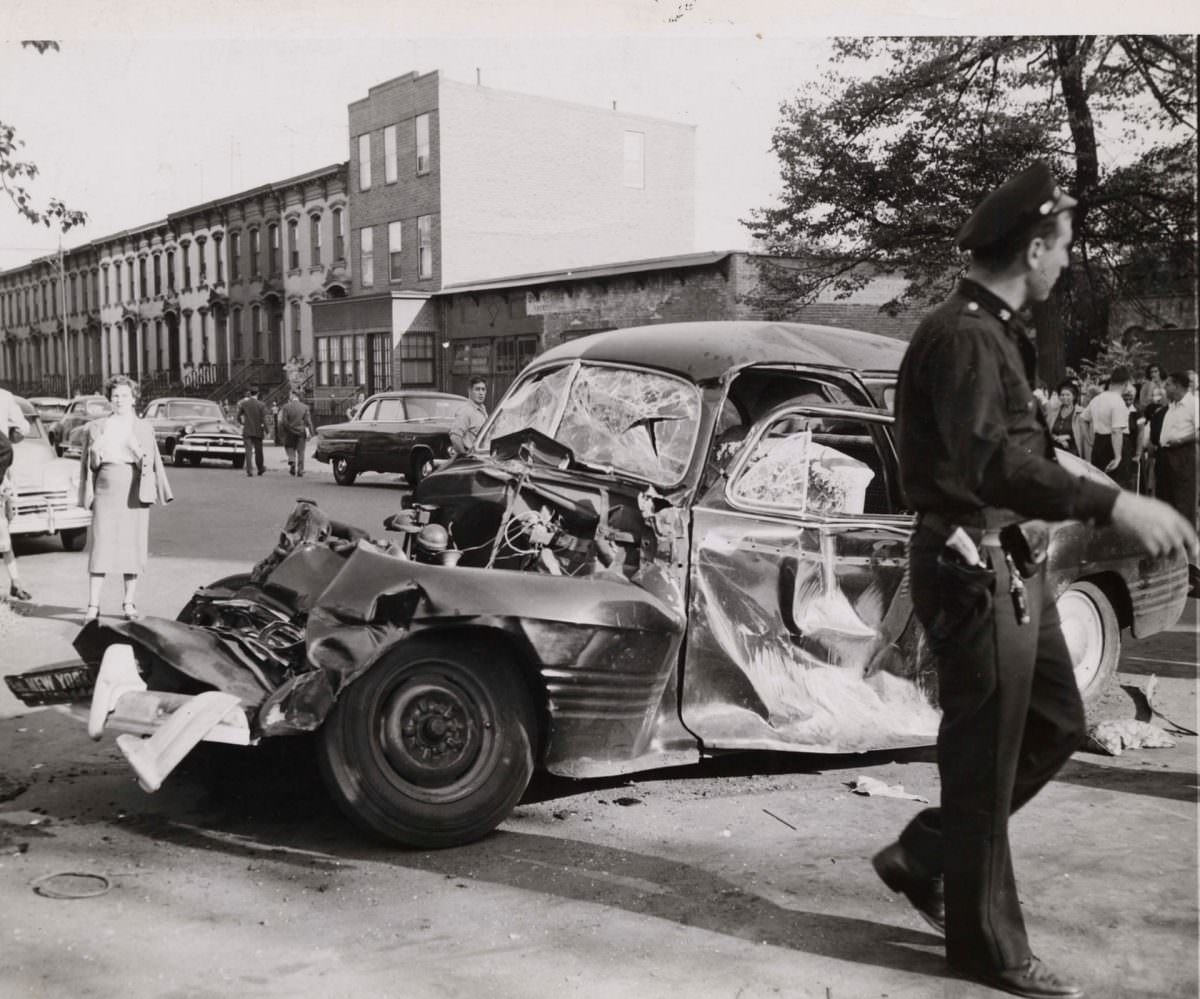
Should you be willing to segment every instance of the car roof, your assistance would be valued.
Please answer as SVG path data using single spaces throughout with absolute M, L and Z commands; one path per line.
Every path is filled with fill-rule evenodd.
M 535 360 L 538 365 L 577 358 L 647 366 L 674 372 L 698 382 L 720 377 L 733 370 L 757 363 L 791 363 L 881 370 L 897 370 L 908 342 L 852 329 L 798 323 L 744 320 L 740 321 L 707 321 L 649 325 L 591 334 L 550 349 Z
M 14 395 L 13 397 L 21 411 L 23 416 L 27 417 L 31 416 L 38 416 L 37 412 L 35 408 L 26 398 Z
M 375 393 L 368 397 L 368 401 L 373 399 L 394 398 L 411 398 L 415 397 L 428 398 L 441 398 L 462 401 L 467 397 L 451 393 L 447 393 L 431 390 L 417 390 L 398 390 Z
M 149 402 L 162 403 L 175 403 L 179 402 L 192 403 L 211 403 L 220 406 L 215 400 L 193 397 L 157 397 Z
M 29 397 L 28 401 L 35 405 L 40 404 L 66 404 L 69 400 L 62 397 L 50 397 Z

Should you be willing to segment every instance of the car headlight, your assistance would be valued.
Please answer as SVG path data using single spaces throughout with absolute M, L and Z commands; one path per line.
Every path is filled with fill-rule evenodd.
M 183 435 L 189 435 L 193 433 L 195 428 L 193 424 L 188 424 L 183 427 Z

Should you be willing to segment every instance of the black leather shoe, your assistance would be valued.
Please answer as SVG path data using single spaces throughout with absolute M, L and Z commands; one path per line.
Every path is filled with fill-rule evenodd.
M 22 601 L 28 601 L 32 600 L 32 595 L 26 590 L 16 583 L 12 583 L 10 587 L 10 596 L 14 599 Z
M 897 842 L 878 852 L 872 859 L 872 864 L 877 874 L 892 891 L 904 894 L 918 913 L 929 925 L 940 933 L 945 934 L 945 913 L 943 881 L 941 877 L 930 878 L 918 873 L 914 868 L 908 851 Z
M 1005 970 L 988 970 L 951 963 L 962 973 L 990 987 L 1030 999 L 1083 999 L 1084 991 L 1080 986 L 1054 973 L 1037 956 L 1032 956 L 1026 964 L 1018 968 Z

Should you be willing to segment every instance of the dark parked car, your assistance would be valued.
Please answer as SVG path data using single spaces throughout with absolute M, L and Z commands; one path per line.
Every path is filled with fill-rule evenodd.
M 159 451 L 177 465 L 188 463 L 199 466 L 205 458 L 231 462 L 234 468 L 243 468 L 245 459 L 241 428 L 226 421 L 220 406 L 216 401 L 184 397 L 154 399 L 146 408 L 144 417 L 152 423 Z
M 51 425 L 48 431 L 50 441 L 58 456 L 78 457 L 78 450 L 73 453 L 67 452 L 67 444 L 73 430 L 97 418 L 111 414 L 111 405 L 106 397 L 102 395 L 78 396 L 71 401 L 61 419 Z
M 855 331 L 791 324 L 712 321 L 600 333 L 553 348 L 524 369 L 484 426 L 474 451 L 426 477 L 406 507 L 385 522 L 400 540 L 379 542 L 301 502 L 273 552 L 249 572 L 201 588 L 175 621 L 151 618 L 88 624 L 75 643 L 84 664 L 9 679 L 25 702 L 86 698 L 99 663 L 90 729 L 128 732 L 118 742 L 150 790 L 200 738 L 247 743 L 265 737 L 317 730 L 322 774 L 338 803 L 362 826 L 401 843 L 425 847 L 465 843 L 494 829 L 518 802 L 535 768 L 570 777 L 613 775 L 686 762 L 727 750 L 794 750 L 844 753 L 933 743 L 939 723 L 936 679 L 905 583 L 905 548 L 914 522 L 900 499 L 890 415 L 877 407 L 859 371 L 886 369 L 895 345 Z M 1174 625 L 1184 606 L 1188 579 L 1182 558 L 1142 558 L 1117 532 L 1067 522 L 1050 526 L 1048 571 L 1084 695 L 1091 702 L 1116 666 L 1122 627 L 1141 637 Z M 179 705 L 191 704 L 190 718 L 173 722 Z
M 396 391 L 371 396 L 361 406 L 354 417 L 346 422 L 319 427 L 315 459 L 332 465 L 335 482 L 350 486 L 362 472 L 389 472 L 404 474 L 411 485 L 415 485 L 436 467 L 436 463 L 449 457 L 449 434 L 459 411 L 468 401 L 462 396 L 426 391 Z

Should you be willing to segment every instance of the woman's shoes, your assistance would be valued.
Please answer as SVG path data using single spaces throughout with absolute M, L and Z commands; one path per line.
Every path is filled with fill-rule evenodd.
M 32 600 L 32 595 L 19 584 L 14 582 L 10 586 L 10 595 L 12 599 L 23 601 L 28 601 Z
M 136 620 L 140 617 L 134 603 L 130 602 L 124 602 L 122 605 L 122 610 L 124 618 L 131 621 Z
M 86 608 L 84 618 L 84 624 L 97 620 L 99 616 L 99 606 L 90 604 Z

